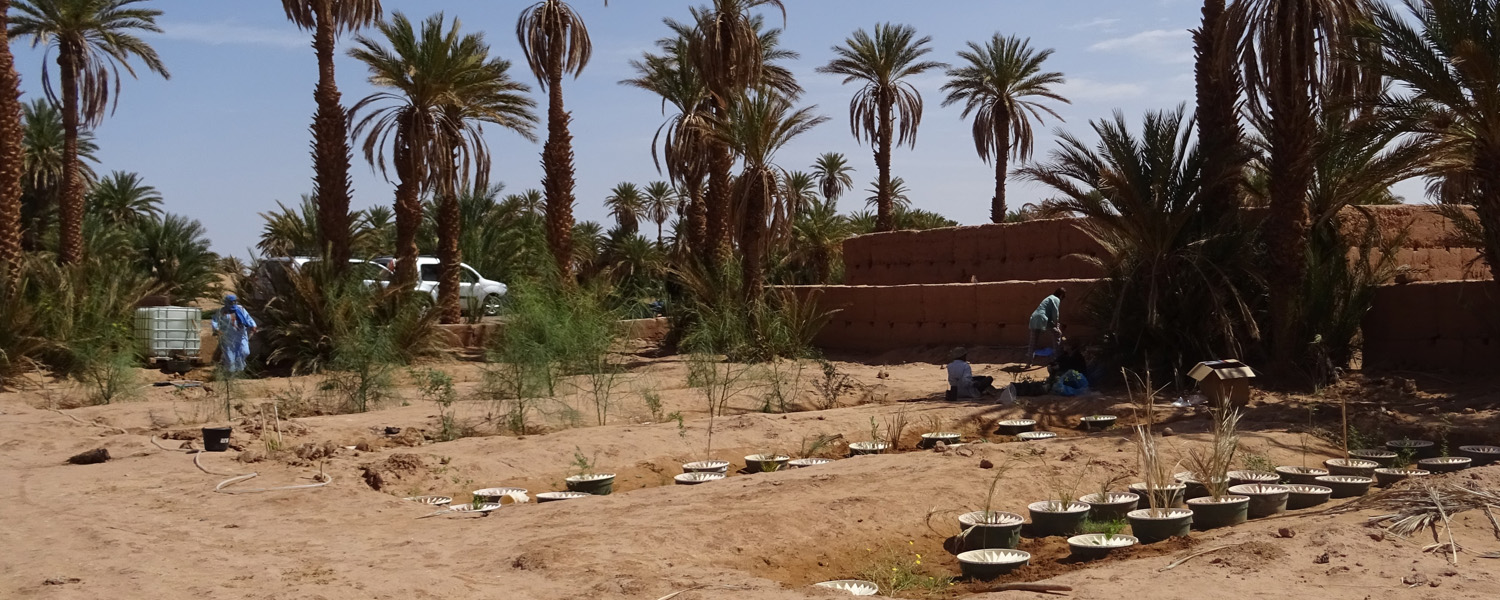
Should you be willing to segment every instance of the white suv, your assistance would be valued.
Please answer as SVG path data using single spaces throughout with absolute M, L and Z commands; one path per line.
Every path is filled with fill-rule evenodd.
M 460 263 L 460 280 L 459 299 L 463 310 L 471 314 L 478 312 L 485 316 L 497 316 L 500 312 L 504 298 L 508 292 L 508 288 L 505 284 L 482 277 L 477 271 L 468 265 Z M 417 257 L 419 281 L 417 287 L 417 291 L 430 295 L 434 303 L 437 303 L 441 263 L 437 257 Z M 374 262 L 394 272 L 395 268 L 395 259 L 388 257 L 376 259 Z

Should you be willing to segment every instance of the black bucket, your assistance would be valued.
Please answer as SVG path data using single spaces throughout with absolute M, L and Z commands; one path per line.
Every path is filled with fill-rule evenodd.
M 228 450 L 231 436 L 232 428 L 228 427 L 206 427 L 202 429 L 203 442 L 205 451 L 212 452 L 224 452 Z

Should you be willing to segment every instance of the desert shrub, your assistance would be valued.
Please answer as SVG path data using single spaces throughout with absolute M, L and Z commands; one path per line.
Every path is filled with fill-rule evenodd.
M 23 297 L 28 285 L 28 273 L 26 264 L 12 272 L 0 263 L 0 390 L 4 390 L 10 383 L 39 364 L 38 357 L 48 348 L 49 343 L 43 335 L 41 320 L 34 307 Z
M 440 427 L 438 437 L 439 441 L 451 441 L 464 437 L 462 429 L 458 424 L 453 407 L 458 399 L 452 376 L 445 372 L 436 369 L 414 370 L 409 374 L 423 398 L 438 404 Z
M 681 299 L 676 332 L 679 345 L 689 350 L 725 355 L 734 360 L 765 361 L 775 358 L 809 358 L 815 355 L 813 340 L 833 313 L 819 309 L 816 294 L 801 296 L 791 290 L 769 288 L 760 296 L 750 299 L 744 297 L 737 266 L 726 265 L 715 273 L 706 268 L 692 267 L 674 274 L 684 282 L 685 296 Z
M 329 381 L 342 396 L 348 409 L 358 412 L 365 412 L 390 397 L 394 389 L 393 373 L 400 358 L 387 331 L 382 327 L 368 321 L 362 321 L 336 340 L 330 367 L 333 371 Z
M 820 360 L 819 364 L 821 372 L 821 377 L 815 380 L 815 390 L 818 400 L 817 409 L 822 410 L 830 410 L 841 407 L 841 397 L 853 388 L 852 380 L 849 375 L 839 372 L 836 365 L 826 360 Z
M 138 362 L 135 353 L 129 350 L 105 345 L 96 350 L 88 350 L 80 353 L 80 371 L 74 375 L 86 388 L 90 402 L 94 404 L 108 404 L 133 397 L 139 392 L 137 370 Z
M 395 289 L 372 289 L 355 277 L 334 275 L 315 261 L 297 270 L 273 269 L 268 281 L 256 282 L 246 278 L 237 283 L 245 305 L 262 328 L 267 351 L 265 359 L 268 364 L 289 367 L 295 372 L 318 372 L 338 367 L 337 363 L 353 364 L 376 359 L 402 364 L 439 353 L 440 332 L 435 311 L 428 311 L 407 292 Z
M 57 265 L 44 255 L 36 255 L 26 264 L 18 299 L 31 307 L 14 309 L 18 318 L 29 312 L 30 328 L 47 341 L 33 351 L 33 359 L 51 371 L 83 381 L 112 370 L 96 363 L 120 360 L 117 355 L 132 356 L 133 312 L 139 301 L 154 291 L 152 284 L 132 270 L 117 256 L 95 256 L 73 265 Z
M 767 388 L 763 397 L 764 404 L 762 408 L 763 412 L 773 412 L 785 413 L 792 409 L 794 403 L 799 399 L 805 378 L 807 363 L 800 359 L 771 359 L 764 367 Z

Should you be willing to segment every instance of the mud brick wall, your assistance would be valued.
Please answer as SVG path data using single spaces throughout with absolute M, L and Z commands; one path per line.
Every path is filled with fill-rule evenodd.
M 1018 281 L 1053 279 L 1092 279 L 1102 276 L 1102 271 L 1079 256 L 1102 256 L 1104 249 L 1081 229 L 1080 221 L 1075 219 L 1052 219 L 1013 224 L 996 224 L 922 231 L 903 231 L 859 236 L 844 242 L 844 255 L 847 285 L 891 285 Z
M 1457 232 L 1449 219 L 1429 206 L 1396 205 L 1392 206 L 1368 207 L 1386 242 L 1401 242 L 1395 253 L 1396 264 L 1404 268 L 1397 280 L 1402 282 L 1487 280 L 1492 278 L 1488 265 L 1482 258 L 1479 248 L 1467 246 L 1457 239 Z M 1369 222 L 1356 208 L 1346 208 L 1340 216 L 1345 235 L 1351 240 L 1361 239 Z M 1358 260 L 1358 252 L 1351 249 L 1350 260 Z M 1404 232 L 1405 239 L 1398 238 Z
M 1438 370 L 1477 373 L 1493 373 L 1500 364 L 1500 286 L 1492 282 L 1433 282 L 1386 286 L 1377 291 L 1372 309 L 1363 320 L 1364 364 L 1367 369 L 1406 369 L 1424 371 Z
M 837 311 L 815 341 L 820 348 L 875 352 L 923 346 L 1023 346 L 1028 342 L 1030 316 L 1041 301 L 1059 286 L 1066 287 L 1070 294 L 1063 306 L 1063 319 L 1068 337 L 1085 339 L 1094 335 L 1081 316 L 1083 301 L 1096 285 L 1096 280 L 1050 280 L 993 283 L 884 286 L 833 286 L 792 288 L 805 295 L 817 293 L 820 309 Z

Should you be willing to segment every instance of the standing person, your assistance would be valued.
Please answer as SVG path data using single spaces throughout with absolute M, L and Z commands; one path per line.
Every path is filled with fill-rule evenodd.
M 1044 356 L 1050 355 L 1053 347 L 1057 344 L 1062 337 L 1060 319 L 1060 308 L 1062 300 L 1066 297 L 1066 289 L 1059 287 L 1051 295 L 1044 299 L 1031 315 L 1029 325 L 1030 333 L 1028 347 L 1028 368 L 1039 353 L 1045 348 L 1047 351 Z M 1043 333 L 1050 333 L 1050 339 L 1047 346 L 1039 347 Z
M 238 304 L 237 295 L 229 294 L 224 297 L 224 306 L 214 314 L 211 324 L 214 331 L 220 338 L 219 347 L 223 354 L 223 365 L 229 373 L 237 374 L 243 371 L 250 352 L 250 336 L 259 331 L 255 321 L 243 307 Z
M 950 386 L 947 397 L 951 400 L 978 398 L 989 391 L 993 390 L 993 377 L 983 376 L 973 376 L 971 366 L 967 361 L 967 352 L 963 347 L 953 349 L 950 353 L 950 363 L 947 367 L 948 378 Z

